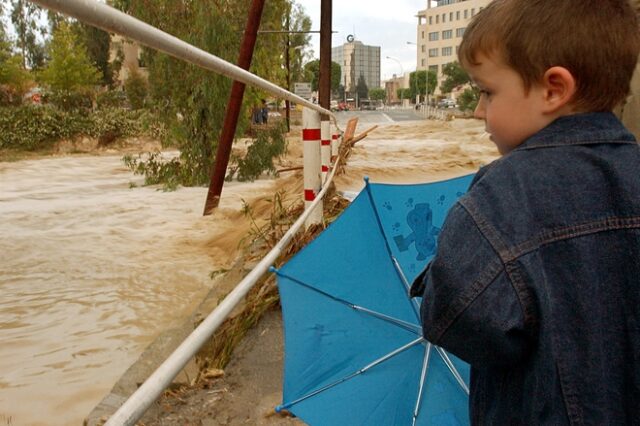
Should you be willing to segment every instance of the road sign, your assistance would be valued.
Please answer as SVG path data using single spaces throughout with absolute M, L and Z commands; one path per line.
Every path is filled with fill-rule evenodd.
M 303 82 L 298 82 L 294 83 L 294 93 L 299 96 L 308 100 L 311 99 L 312 95 L 312 88 L 311 83 Z

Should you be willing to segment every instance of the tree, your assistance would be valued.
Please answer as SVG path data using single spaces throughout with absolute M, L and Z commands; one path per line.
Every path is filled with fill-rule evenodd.
M 397 97 L 400 99 L 410 99 L 411 97 L 411 93 L 412 93 L 410 88 L 398 88 L 397 91 Z
M 443 68 L 443 73 L 446 77 L 445 81 L 441 85 L 441 91 L 444 93 L 449 93 L 455 88 L 470 82 L 469 76 L 466 72 L 460 65 L 457 61 L 446 64 Z
M 305 78 L 311 81 L 312 85 L 312 90 L 317 92 L 319 83 L 319 65 L 320 61 L 317 59 L 307 63 L 304 68 L 305 68 Z M 337 92 L 340 86 L 341 68 L 338 63 L 331 61 L 331 92 Z
M 111 86 L 113 83 L 113 71 L 110 64 L 110 45 L 111 41 L 110 36 L 107 32 L 89 25 L 76 21 L 73 27 L 81 44 L 85 46 L 90 60 L 94 65 L 101 72 L 101 84 Z
M 6 38 L 2 27 L 0 27 L 0 104 L 19 104 L 23 96 L 32 84 L 31 74 L 23 68 L 23 60 L 21 56 L 12 54 L 10 45 Z
M 428 72 L 424 70 L 414 72 L 410 73 L 410 84 L 411 94 L 410 98 L 414 99 L 418 95 L 423 95 L 425 92 L 425 87 L 428 75 L 428 92 L 431 96 L 433 94 L 437 85 L 437 77 L 435 72 L 430 70 Z
M 37 69 L 43 66 L 45 59 L 45 49 L 43 44 L 38 42 L 38 34 L 44 35 L 47 29 L 40 25 L 41 19 L 42 9 L 35 4 L 26 0 L 13 0 L 12 5 L 11 20 L 17 35 L 17 47 L 22 52 L 23 66 L 25 68 Z
M 51 58 L 47 66 L 40 74 L 40 81 L 47 87 L 53 102 L 66 109 L 78 106 L 92 96 L 94 91 L 94 86 L 100 82 L 100 73 L 92 64 L 83 45 L 79 43 L 76 35 L 68 23 L 61 23 L 53 35 L 52 41 L 48 47 L 48 52 Z
M 132 109 L 140 109 L 144 107 L 146 98 L 148 93 L 147 81 L 137 69 L 130 69 L 128 77 L 124 84 L 125 92 Z
M 361 74 L 358 79 L 358 81 L 356 87 L 356 91 L 359 99 L 367 99 L 368 94 L 369 90 L 367 86 L 366 81 L 363 74 Z
M 312 23 L 310 17 L 306 15 L 303 7 L 292 0 L 289 0 L 288 8 L 289 12 L 285 17 L 285 21 L 282 26 L 292 32 L 284 38 L 288 41 L 290 82 L 302 81 L 304 74 L 304 63 L 312 56 L 313 52 L 305 49 L 310 44 L 311 35 L 305 32 L 310 31 Z
M 203 185 L 209 182 L 209 177 L 223 123 L 232 82 L 229 78 L 197 67 L 155 51 L 149 51 L 145 58 L 149 75 L 149 90 L 152 103 L 168 129 L 166 142 L 180 148 L 179 166 L 174 175 L 168 178 L 177 180 L 182 185 Z M 210 0 L 188 1 L 162 0 L 121 0 L 116 2 L 126 12 L 189 43 L 232 63 L 236 63 L 251 0 Z M 250 71 L 259 76 L 285 87 L 286 77 L 283 36 L 275 34 L 260 34 L 257 40 Z M 276 31 L 284 31 L 289 0 L 273 0 L 265 3 L 260 28 Z M 236 135 L 242 135 L 249 123 L 250 107 L 266 96 L 261 90 L 247 87 Z
M 385 89 L 381 88 L 374 88 L 369 90 L 369 99 L 376 100 L 385 100 L 386 98 L 386 93 Z
M 479 90 L 475 87 L 465 89 L 463 93 L 458 97 L 458 105 L 462 111 L 473 111 L 476 109 L 479 99 Z

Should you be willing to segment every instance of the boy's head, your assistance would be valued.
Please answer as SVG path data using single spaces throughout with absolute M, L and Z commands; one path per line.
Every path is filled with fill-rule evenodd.
M 467 28 L 459 50 L 459 60 L 472 77 L 479 72 L 484 79 L 497 80 L 493 69 L 488 69 L 487 65 L 510 71 L 520 80 L 521 95 L 527 103 L 525 109 L 542 110 L 543 116 L 537 117 L 529 115 L 533 111 L 523 111 L 523 120 L 532 117 L 532 128 L 516 134 L 516 138 L 528 137 L 559 116 L 577 112 L 609 111 L 626 97 L 640 49 L 640 32 L 635 12 L 627 0 L 494 0 L 476 16 Z M 483 108 L 491 105 L 491 92 L 482 89 L 482 82 L 476 81 L 482 90 L 478 115 L 490 124 Z M 523 141 L 523 140 L 506 140 L 505 153 Z M 512 117 L 511 122 L 518 118 Z

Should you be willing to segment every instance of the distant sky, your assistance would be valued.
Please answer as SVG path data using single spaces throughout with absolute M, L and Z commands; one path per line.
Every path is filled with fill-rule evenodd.
M 332 22 L 334 33 L 332 39 L 332 47 L 345 43 L 348 35 L 352 34 L 360 41 L 366 45 L 381 46 L 381 79 L 385 80 L 396 74 L 401 75 L 401 68 L 405 73 L 416 69 L 416 45 L 407 44 L 407 40 L 415 44 L 417 35 L 417 12 L 426 8 L 427 0 L 333 0 Z M 320 30 L 320 10 L 321 0 L 295 0 L 305 8 L 306 14 L 312 19 L 312 30 Z M 313 34 L 311 40 L 315 56 L 319 58 L 319 34 Z M 398 60 L 387 59 L 387 55 Z

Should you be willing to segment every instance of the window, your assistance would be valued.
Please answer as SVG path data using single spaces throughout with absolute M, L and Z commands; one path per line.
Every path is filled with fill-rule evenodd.
M 456 37 L 462 37 L 464 34 L 466 28 L 457 28 L 456 31 Z
M 429 68 L 429 70 L 437 74 L 438 72 L 439 66 L 437 65 L 430 65 Z
M 452 54 L 452 47 L 443 47 L 442 50 L 442 56 L 451 56 Z
M 440 15 L 436 15 L 436 24 L 439 24 Z
M 429 41 L 435 41 L 439 40 L 439 33 L 437 32 L 432 32 L 430 33 L 429 34 Z
M 473 17 L 475 14 L 475 8 L 472 8 L 471 11 L 471 16 Z
M 464 10 L 464 19 L 468 19 L 468 10 Z
M 438 57 L 438 49 L 436 48 L 431 48 L 433 49 L 429 49 L 429 57 Z
M 421 39 L 424 39 L 425 35 L 425 32 L 423 31 L 421 31 Z
M 426 45 L 422 44 L 421 47 L 421 51 L 423 54 L 426 50 Z
M 460 11 L 456 11 L 456 20 L 460 20 Z
M 449 15 L 449 20 L 450 22 L 453 21 L 453 12 L 450 12 Z
M 423 66 L 424 68 L 425 64 L 425 59 L 421 59 L 421 66 Z
M 446 21 L 446 14 L 443 13 L 442 16 L 442 22 L 445 23 Z
M 432 16 L 429 16 L 429 25 L 432 25 L 433 24 L 432 20 L 433 22 Z
M 444 30 L 446 31 L 442 31 L 442 39 L 451 39 L 453 35 L 453 34 L 452 30 Z

